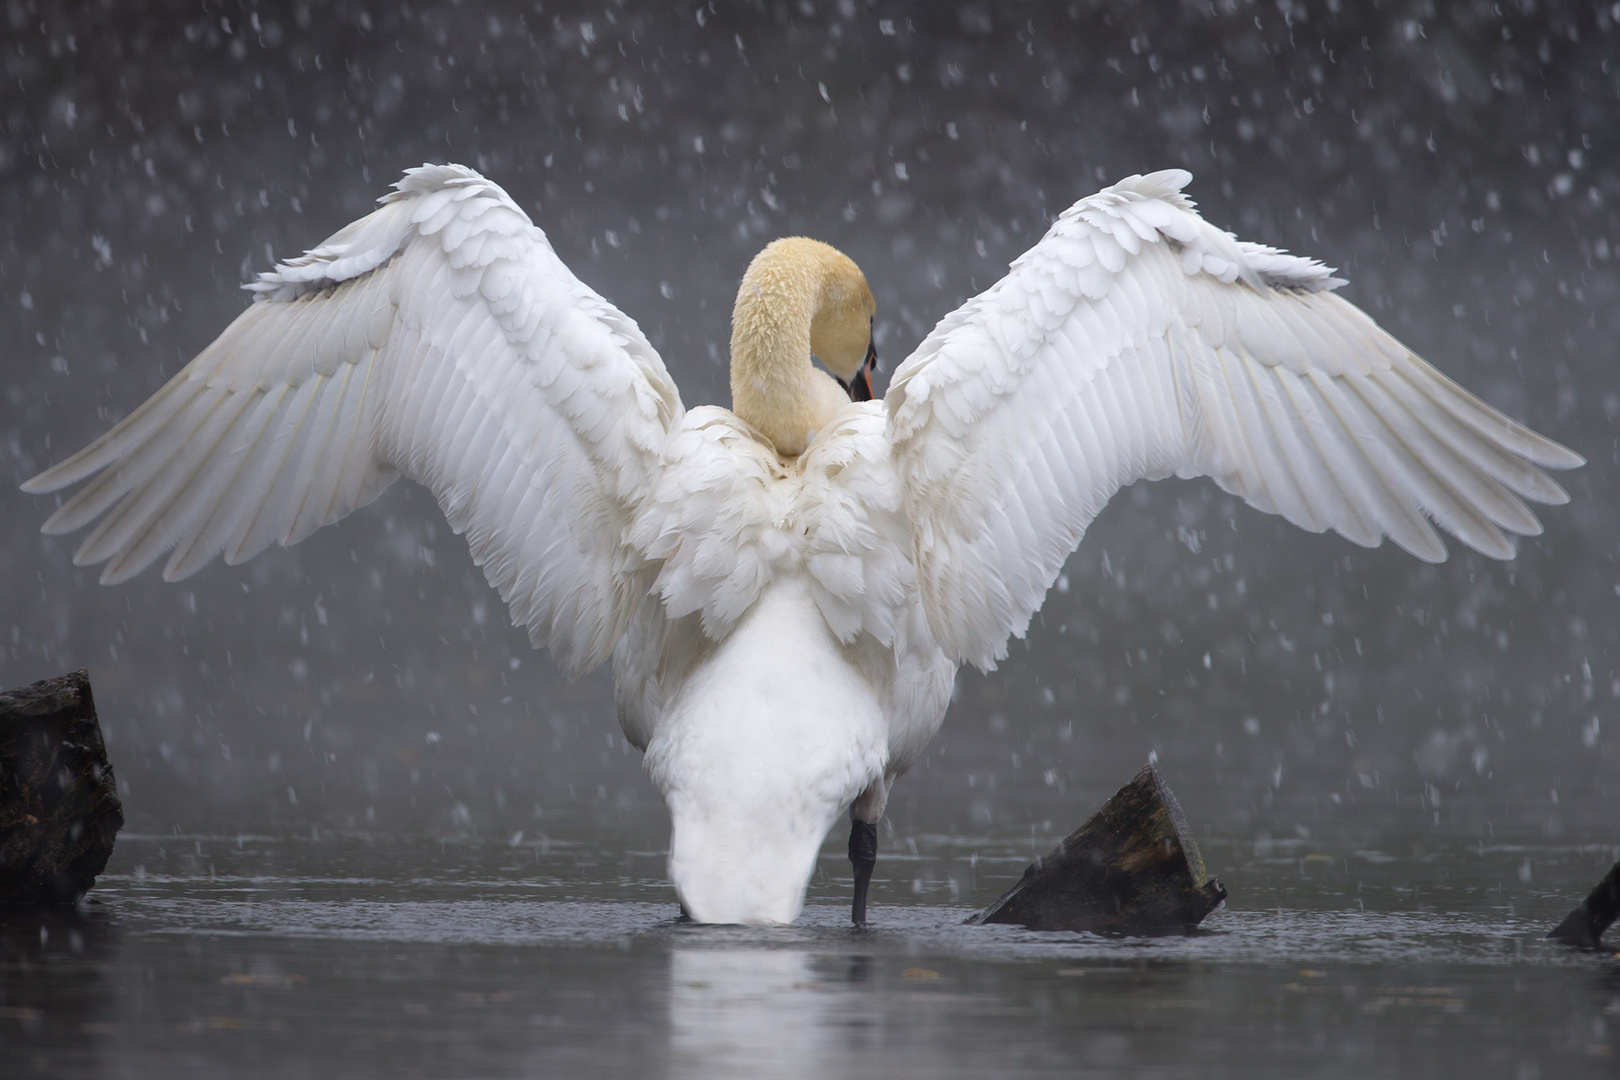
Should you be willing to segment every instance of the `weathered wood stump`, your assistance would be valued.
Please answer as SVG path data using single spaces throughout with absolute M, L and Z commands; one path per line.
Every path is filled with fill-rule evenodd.
M 1191 932 L 1228 894 L 1218 881 L 1209 879 L 1179 804 L 1151 762 L 1054 850 L 1028 867 L 1019 882 L 992 905 L 968 920 L 969 924 L 1006 923 L 1044 931 L 1085 931 L 1117 935 L 1149 935 Z
M 1568 944 L 1594 949 L 1600 945 L 1603 933 L 1620 915 L 1620 862 L 1617 862 L 1584 900 L 1556 927 L 1548 933 L 1547 937 Z
M 0 905 L 63 906 L 78 904 L 105 866 L 124 820 L 113 771 L 108 761 L 86 671 L 81 670 L 0 694 Z

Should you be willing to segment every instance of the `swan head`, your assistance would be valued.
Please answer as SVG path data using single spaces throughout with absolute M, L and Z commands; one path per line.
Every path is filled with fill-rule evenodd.
M 876 302 L 862 272 L 850 258 L 827 244 L 800 236 L 775 240 L 754 258 L 743 278 L 734 310 L 731 349 L 731 378 L 734 412 L 761 432 L 785 456 L 797 456 L 820 429 L 850 400 L 863 401 L 872 398 L 871 376 L 876 364 L 872 327 Z M 820 360 L 827 372 L 816 370 L 811 357 Z
M 846 390 L 852 400 L 863 401 L 872 399 L 871 374 L 877 360 L 873 332 L 875 300 L 861 271 L 851 259 L 827 245 L 800 238 L 791 238 L 777 243 L 804 243 L 824 250 L 825 268 L 821 288 L 810 326 L 810 350 Z

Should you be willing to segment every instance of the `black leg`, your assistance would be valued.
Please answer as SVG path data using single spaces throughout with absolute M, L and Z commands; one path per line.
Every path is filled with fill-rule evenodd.
M 854 871 L 854 891 L 852 911 L 852 921 L 855 926 L 866 926 L 866 908 L 868 891 L 877 856 L 877 824 L 852 820 L 848 852 Z

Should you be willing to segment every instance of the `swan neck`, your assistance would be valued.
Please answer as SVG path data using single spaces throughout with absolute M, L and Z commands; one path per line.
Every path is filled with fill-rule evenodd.
M 816 371 L 811 360 L 811 330 L 826 269 L 793 249 L 782 251 L 774 244 L 757 256 L 742 279 L 733 313 L 730 377 L 734 412 L 769 439 L 782 454 L 796 456 L 826 419 L 825 389 L 816 384 L 821 380 L 834 387 L 832 380 Z

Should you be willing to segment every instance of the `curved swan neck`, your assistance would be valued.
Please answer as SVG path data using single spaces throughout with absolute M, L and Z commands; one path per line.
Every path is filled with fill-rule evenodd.
M 780 453 L 791 457 L 800 454 L 814 435 L 848 399 L 831 377 L 815 369 L 811 359 L 811 327 L 828 287 L 850 261 L 840 251 L 817 241 L 795 237 L 773 241 L 752 261 L 740 285 L 733 313 L 730 378 L 734 412 L 768 438 Z

